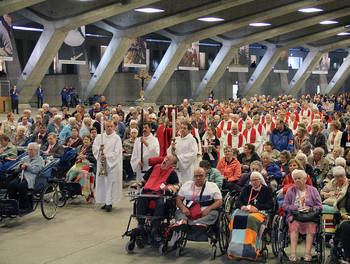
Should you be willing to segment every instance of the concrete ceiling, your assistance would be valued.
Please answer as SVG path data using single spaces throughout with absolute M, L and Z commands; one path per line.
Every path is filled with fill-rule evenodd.
M 246 24 L 225 32 L 219 31 L 218 37 L 225 40 L 235 40 L 248 37 L 252 35 L 307 19 L 316 18 L 311 22 L 305 23 L 305 26 L 294 31 L 271 37 L 267 34 L 266 42 L 279 44 L 309 35 L 334 27 L 350 25 L 350 1 L 312 0 L 305 1 L 295 0 L 246 0 L 226 1 L 235 3 L 230 7 L 223 10 L 219 8 L 200 13 L 204 16 L 212 16 L 224 18 L 223 22 L 208 23 L 193 19 L 184 22 L 180 19 L 184 12 L 193 10 L 224 1 L 202 0 L 161 0 L 147 6 L 164 9 L 164 13 L 149 14 L 132 11 L 126 12 L 104 19 L 103 22 L 120 31 L 133 30 L 146 23 L 150 25 L 159 21 L 163 21 L 170 17 L 178 16 L 180 22 L 164 28 L 164 32 L 168 32 L 171 36 L 186 37 L 204 30 L 210 31 L 214 28 L 227 25 L 227 29 L 246 18 L 255 18 L 254 21 L 271 23 L 271 27 L 255 28 Z M 4 9 L 12 11 L 13 25 L 36 27 L 44 27 L 20 15 L 15 8 L 27 10 L 46 21 L 55 22 L 92 12 L 110 6 L 121 5 L 128 5 L 129 0 L 92 0 L 88 1 L 70 0 L 48 0 L 46 1 L 22 1 L 23 5 L 14 5 L 9 1 L 0 1 Z M 348 37 L 334 37 L 305 44 L 316 47 L 326 45 L 334 41 L 346 39 Z M 91 24 L 86 26 L 86 32 L 91 34 L 112 35 L 112 34 Z M 324 9 L 324 12 L 312 13 L 302 13 L 297 11 L 299 6 L 310 7 L 318 7 Z M 328 14 L 331 18 L 340 21 L 335 25 L 321 25 L 317 24 Z M 275 15 L 265 15 L 272 10 L 276 10 Z M 153 32 L 146 36 L 160 36 L 154 34 Z

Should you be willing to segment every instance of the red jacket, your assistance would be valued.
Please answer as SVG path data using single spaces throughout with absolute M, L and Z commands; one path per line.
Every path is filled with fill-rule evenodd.
M 241 165 L 239 161 L 238 161 L 236 157 L 233 157 L 233 160 L 228 164 L 225 159 L 225 158 L 220 159 L 216 167 L 224 177 L 224 178 L 228 178 L 228 182 L 232 182 L 240 179 L 241 175 Z

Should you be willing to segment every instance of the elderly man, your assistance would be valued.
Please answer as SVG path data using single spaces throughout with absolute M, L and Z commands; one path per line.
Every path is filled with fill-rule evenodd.
M 255 146 L 256 151 L 259 155 L 261 150 L 260 147 L 262 143 L 262 139 L 258 131 L 253 127 L 253 123 L 252 120 L 247 120 L 246 123 L 246 127 L 243 131 L 242 133 L 245 138 L 247 143 L 250 143 L 255 145 Z
M 240 133 L 239 134 L 239 129 L 237 125 L 235 124 L 233 124 L 231 129 L 231 133 L 228 133 L 226 138 L 225 136 L 224 148 L 226 146 L 230 146 L 231 148 L 236 149 L 236 154 L 241 153 L 246 143 L 246 140 L 244 136 Z
M 36 177 L 40 171 L 44 166 L 44 162 L 42 158 L 39 154 L 39 147 L 37 143 L 30 143 L 27 150 L 29 154 L 21 160 L 19 165 L 22 172 L 19 177 L 13 180 L 9 183 L 8 188 L 9 198 L 19 200 L 19 206 L 22 214 L 26 212 L 31 211 L 31 204 L 28 195 L 28 188 L 33 189 Z
M 293 150 L 293 139 L 294 139 L 292 130 L 286 127 L 284 121 L 280 119 L 276 119 L 276 127 L 272 132 L 270 135 L 270 140 L 278 151 L 283 152 L 281 151 L 286 150 L 291 153 Z
M 176 199 L 176 204 L 179 208 L 175 214 L 176 223 L 172 227 L 174 231 L 186 230 L 188 219 L 194 220 L 193 228 L 197 228 L 202 230 L 206 230 L 207 226 L 215 223 L 219 214 L 217 210 L 222 204 L 222 196 L 220 190 L 216 184 L 212 182 L 207 182 L 206 174 L 204 168 L 198 168 L 194 170 L 194 181 L 188 181 L 184 183 L 179 192 Z M 201 214 L 199 215 L 191 214 L 194 210 L 190 208 L 196 207 L 199 202 Z
M 178 158 L 178 165 L 179 171 L 178 173 L 180 182 L 183 183 L 192 179 L 194 170 L 194 165 L 197 157 L 198 149 L 197 143 L 195 137 L 191 134 L 192 130 L 192 127 L 190 123 L 183 121 L 185 122 L 181 122 L 180 129 L 180 136 L 175 138 L 175 142 L 172 142 L 167 151 L 168 155 L 170 153 L 175 154 Z
M 308 158 L 308 162 L 312 167 L 313 165 L 315 176 L 321 175 L 320 176 L 320 182 L 323 182 L 329 170 L 329 161 L 323 157 L 324 153 L 324 151 L 322 148 L 318 147 L 316 148 L 315 148 L 313 152 L 313 156 Z
M 101 134 L 101 122 L 103 115 L 103 113 L 102 112 L 98 112 L 95 117 L 95 121 L 92 126 L 96 128 L 98 134 Z
M 262 158 L 263 169 L 261 172 L 262 175 L 268 178 L 270 182 L 274 182 L 273 188 L 277 188 L 277 186 L 276 182 L 281 180 L 283 176 L 279 166 L 276 165 L 272 160 L 271 154 L 267 152 L 263 152 L 261 160 Z
M 126 174 L 124 179 L 124 180 L 129 181 L 134 179 L 134 173 L 133 171 L 130 163 L 134 147 L 134 144 L 137 138 L 138 133 L 137 129 L 133 128 L 135 129 L 131 129 L 130 134 L 130 138 L 127 139 L 123 141 L 123 170 L 124 168 Z M 126 177 L 127 174 L 128 177 Z
M 67 139 L 66 138 L 72 135 L 71 128 L 72 130 L 72 127 L 76 126 L 76 119 L 74 117 L 70 117 L 68 120 L 68 124 L 63 128 L 59 135 L 59 139 L 63 142 Z
M 319 132 L 320 127 L 319 123 L 316 122 L 311 125 L 312 133 L 310 139 L 310 141 L 314 149 L 315 148 L 320 147 L 324 149 L 326 154 L 327 149 L 326 142 L 326 137 L 323 133 Z
M 199 110 L 198 110 L 194 113 L 194 117 L 191 123 L 192 126 L 198 129 L 199 135 L 202 138 L 205 132 L 205 125 L 203 120 L 201 120 L 201 114 Z
M 105 125 L 105 131 L 103 135 L 103 139 L 104 146 L 101 146 L 101 137 L 102 135 L 98 135 L 94 141 L 93 146 L 93 154 L 97 162 L 96 189 L 96 203 L 100 203 L 105 204 L 100 208 L 109 213 L 112 209 L 112 204 L 116 204 L 120 202 L 122 197 L 122 145 L 120 137 L 114 132 L 113 127 L 113 121 L 107 121 Z M 102 159 L 104 161 L 107 172 L 107 176 L 101 175 L 100 176 L 101 164 Z M 103 151 L 103 155 L 101 154 Z
M 100 106 L 100 104 L 99 103 L 95 103 L 94 107 L 90 110 L 89 109 L 89 114 L 92 119 L 95 119 L 96 114 L 100 112 L 101 111 Z
M 59 115 L 55 115 L 52 122 L 47 125 L 46 132 L 48 134 L 52 132 L 58 135 L 59 135 L 63 128 L 62 123 L 61 125 L 62 117 Z
M 130 163 L 134 172 L 136 172 L 136 180 L 139 181 L 141 180 L 144 174 L 150 167 L 148 164 L 149 157 L 150 158 L 159 156 L 159 144 L 158 139 L 151 134 L 151 124 L 147 122 L 143 124 L 143 136 L 137 139 L 136 139 Z M 141 153 L 141 144 L 143 144 L 142 149 L 143 147 L 143 153 Z
M 112 116 L 112 120 L 114 124 L 114 129 L 115 133 L 116 133 L 121 137 L 119 138 L 123 138 L 125 131 L 126 130 L 125 125 L 122 120 L 122 116 L 120 116 L 117 114 L 113 114 Z
M 166 190 L 176 194 L 179 188 L 179 181 L 176 173 L 173 168 L 176 166 L 177 160 L 176 156 L 169 154 L 164 158 L 162 163 L 154 166 L 149 169 L 143 177 L 140 182 L 134 184 L 131 186 L 138 187 L 143 187 L 143 193 L 145 194 L 155 192 L 159 192 L 161 193 Z M 164 198 L 157 199 L 144 197 L 139 197 L 137 205 L 137 215 L 146 215 L 147 211 L 149 207 L 150 200 L 155 200 L 155 206 L 153 216 L 161 217 L 164 216 L 165 207 Z M 157 218 L 152 220 L 152 225 L 151 236 L 155 242 L 160 242 L 162 238 L 158 231 L 158 228 L 161 222 L 161 218 Z M 137 218 L 138 226 L 136 230 L 133 230 L 133 232 L 144 232 L 145 218 Z

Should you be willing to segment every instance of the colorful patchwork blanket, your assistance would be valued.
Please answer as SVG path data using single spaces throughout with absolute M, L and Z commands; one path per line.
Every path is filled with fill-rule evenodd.
M 230 243 L 227 252 L 229 258 L 237 257 L 251 259 L 256 260 L 260 253 L 260 248 L 262 235 L 266 227 L 268 222 L 268 217 L 260 213 L 247 212 L 237 209 L 231 214 L 230 219 L 229 227 L 231 234 Z

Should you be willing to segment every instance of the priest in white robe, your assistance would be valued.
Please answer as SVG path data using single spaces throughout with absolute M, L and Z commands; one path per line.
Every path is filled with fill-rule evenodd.
M 149 158 L 158 157 L 160 153 L 159 141 L 151 132 L 152 127 L 150 123 L 146 122 L 143 126 L 143 137 L 137 138 L 135 142 L 131 159 L 130 163 L 134 172 L 136 172 L 136 182 L 140 182 L 145 174 L 150 168 L 148 162 Z M 143 159 L 141 162 L 141 144 L 143 144 Z
M 105 205 L 101 207 L 102 210 L 106 210 L 108 213 L 112 208 L 112 204 L 117 204 L 121 201 L 122 195 L 122 172 L 123 168 L 122 163 L 122 143 L 120 137 L 114 132 L 113 128 L 114 126 L 112 121 L 107 121 L 105 125 L 105 131 L 103 134 L 103 139 L 104 147 L 101 146 L 101 134 L 96 137 L 93 144 L 93 154 L 97 161 L 97 165 L 96 188 L 95 195 L 96 203 L 101 203 Z M 107 176 L 100 176 L 99 174 L 101 167 L 101 160 L 105 160 L 105 167 L 107 171 Z M 104 155 L 100 155 L 102 150 Z
M 176 155 L 178 159 L 178 169 L 177 173 L 179 178 L 180 183 L 184 183 L 193 179 L 194 172 L 197 156 L 198 150 L 197 143 L 195 139 L 191 133 L 192 127 L 190 123 L 186 122 L 181 122 L 180 131 L 180 136 L 175 138 L 175 142 L 172 142 L 170 147 L 168 148 L 167 153 L 177 154 Z
M 246 128 L 242 133 L 246 140 L 246 143 L 250 143 L 254 145 L 257 153 L 260 154 L 258 151 L 260 150 L 260 147 L 262 143 L 261 137 L 258 131 L 254 128 L 253 129 L 253 124 L 252 120 L 247 120 L 246 123 Z
M 238 153 L 236 154 L 239 154 L 243 152 L 243 149 L 246 143 L 246 140 L 244 136 L 240 133 L 239 132 L 238 126 L 235 124 L 232 125 L 231 133 L 229 133 L 225 139 L 224 147 L 229 146 L 233 148 L 239 150 L 237 151 Z

